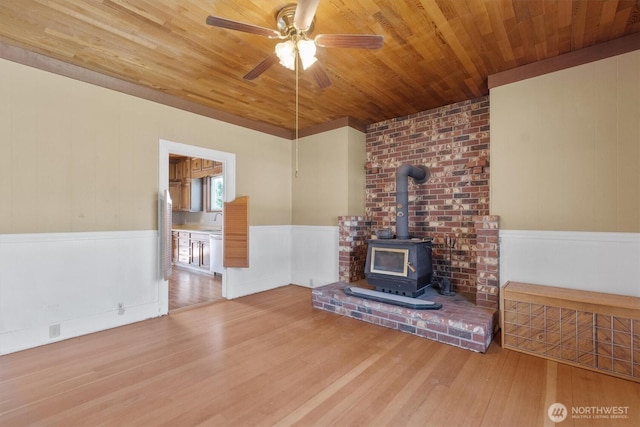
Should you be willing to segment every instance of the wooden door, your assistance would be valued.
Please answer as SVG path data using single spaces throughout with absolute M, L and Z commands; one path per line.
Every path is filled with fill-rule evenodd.
M 249 196 L 237 197 L 233 202 L 224 202 L 223 215 L 224 224 L 223 229 L 223 266 L 228 267 L 245 268 L 249 267 Z
M 190 241 L 191 256 L 190 261 L 190 265 L 197 267 L 201 266 L 200 265 L 200 248 L 201 248 L 199 240 L 194 240 L 193 237 Z
M 210 270 L 210 266 L 211 254 L 210 245 L 209 241 L 200 241 L 200 260 L 199 267 L 206 270 Z
M 184 211 L 189 211 L 191 206 L 191 183 L 192 182 L 189 181 L 180 183 L 180 206 L 179 210 Z
M 177 211 L 181 210 L 182 197 L 181 196 L 181 182 L 169 182 L 169 189 L 170 197 L 172 201 L 172 210 Z

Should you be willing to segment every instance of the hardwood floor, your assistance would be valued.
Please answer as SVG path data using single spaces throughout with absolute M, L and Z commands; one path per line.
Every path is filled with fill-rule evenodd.
M 224 300 L 222 296 L 221 289 L 222 284 L 220 276 L 213 276 L 173 266 L 172 273 L 169 279 L 169 310 L 174 310 L 190 306 Z
M 0 357 L 0 426 L 89 426 L 102 425 L 133 426 L 170 426 L 323 425 L 346 426 L 534 426 L 553 425 L 547 417 L 547 408 L 554 402 L 563 403 L 571 413 L 572 407 L 627 407 L 627 419 L 572 419 L 570 415 L 560 426 L 591 426 L 640 425 L 640 384 L 506 350 L 494 343 L 486 354 L 476 353 L 311 308 L 310 289 L 290 285 L 275 290 L 171 313 L 166 316 Z

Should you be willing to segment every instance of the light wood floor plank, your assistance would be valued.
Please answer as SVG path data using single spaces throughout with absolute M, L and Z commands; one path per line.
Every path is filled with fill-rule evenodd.
M 482 426 L 545 425 L 549 403 L 560 402 L 569 408 L 573 405 L 629 406 L 629 419 L 609 423 L 567 419 L 562 425 L 637 425 L 640 420 L 640 384 L 503 349 L 495 342 L 486 354 L 476 353 L 311 308 L 310 289 L 287 286 L 230 301 L 215 302 L 150 320 L 0 357 L 0 426 L 44 425 L 49 426 L 246 426 L 332 425 L 349 426 Z
M 222 280 L 221 276 L 216 276 L 174 266 L 168 282 L 169 286 L 169 310 L 174 310 L 212 302 L 225 300 L 222 296 Z

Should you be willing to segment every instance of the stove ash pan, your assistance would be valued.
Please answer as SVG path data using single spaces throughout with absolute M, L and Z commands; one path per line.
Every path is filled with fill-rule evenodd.
M 416 297 L 422 294 L 427 286 L 431 284 L 432 274 L 432 240 L 428 239 L 374 239 L 368 240 L 368 249 L 365 267 L 365 275 L 368 283 L 376 287 L 377 291 L 412 297 Z

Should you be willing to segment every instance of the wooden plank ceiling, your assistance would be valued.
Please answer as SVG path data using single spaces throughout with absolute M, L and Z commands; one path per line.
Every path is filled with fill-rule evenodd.
M 384 36 L 384 47 L 378 50 L 319 48 L 317 55 L 332 82 L 331 87 L 320 89 L 308 72 L 301 71 L 299 82 L 299 128 L 303 129 L 349 116 L 365 123 L 373 123 L 488 94 L 487 76 L 523 65 L 640 32 L 640 0 L 319 0 L 314 34 L 380 34 Z M 228 114 L 290 130 L 296 127 L 295 73 L 276 63 L 253 82 L 241 77 L 271 53 L 277 41 L 261 36 L 208 26 L 205 22 L 208 14 L 275 29 L 275 14 L 288 0 L 1 0 L 0 5 L 0 43 L 24 49 L 200 104 Z

